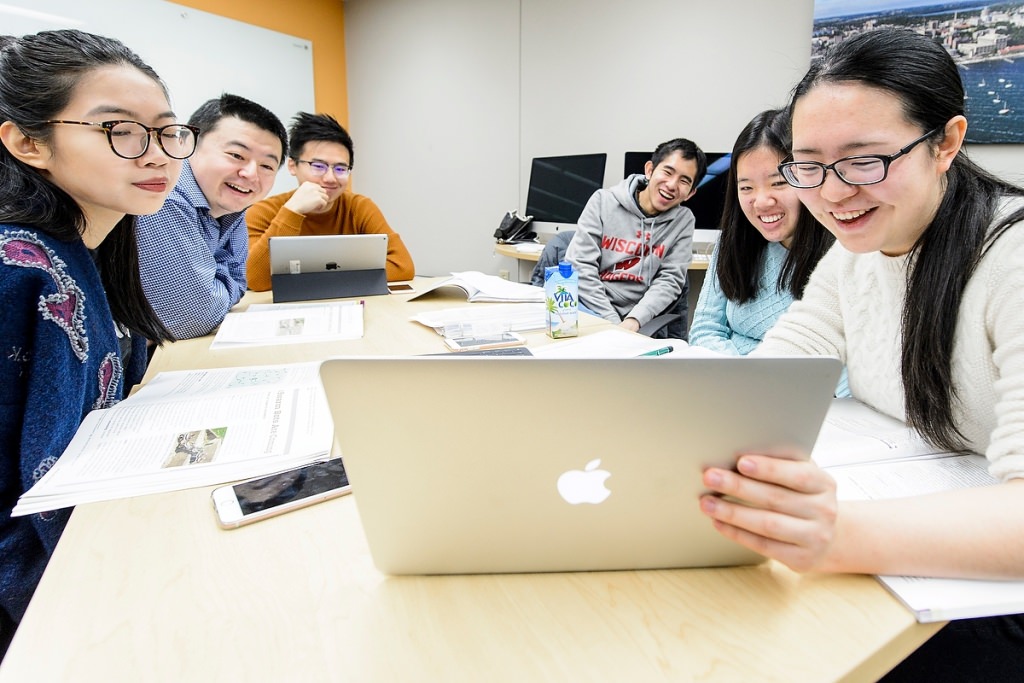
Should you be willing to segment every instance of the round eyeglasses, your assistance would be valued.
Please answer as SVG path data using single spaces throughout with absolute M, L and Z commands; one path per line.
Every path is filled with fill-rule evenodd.
M 321 161 L 311 161 L 299 159 L 295 159 L 295 163 L 303 163 L 308 164 L 313 175 L 319 177 L 324 176 L 330 169 L 337 178 L 344 178 L 352 171 L 352 166 L 344 164 L 336 164 L 332 165 Z
M 795 188 L 804 189 L 816 188 L 823 184 L 828 171 L 832 170 L 842 181 L 850 185 L 869 185 L 879 183 L 886 179 L 890 164 L 898 158 L 907 154 L 916 146 L 941 130 L 941 126 L 926 133 L 891 155 L 857 155 L 842 158 L 830 164 L 808 161 L 791 161 L 780 164 L 778 168 L 786 181 Z
M 116 120 L 101 122 L 90 122 L 67 120 L 47 120 L 43 124 L 67 124 L 99 127 L 104 130 L 110 147 L 114 154 L 125 159 L 136 159 L 142 157 L 148 149 L 152 137 L 155 132 L 157 142 L 163 152 L 172 159 L 186 159 L 194 153 L 200 131 L 197 127 L 184 124 L 173 124 L 157 127 L 149 127 L 139 122 L 128 120 Z

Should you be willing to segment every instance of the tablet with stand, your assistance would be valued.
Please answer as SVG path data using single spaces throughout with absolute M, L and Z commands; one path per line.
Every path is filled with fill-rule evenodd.
M 388 294 L 386 272 L 387 234 L 369 234 L 365 235 L 343 235 L 272 237 L 270 243 L 272 294 L 274 303 Z

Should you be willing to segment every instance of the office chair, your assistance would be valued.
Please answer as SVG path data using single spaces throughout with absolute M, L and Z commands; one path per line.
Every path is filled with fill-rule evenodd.
M 574 235 L 574 231 L 565 231 L 557 233 L 546 243 L 534 268 L 531 275 L 531 285 L 544 287 L 545 267 L 557 266 L 564 257 L 568 246 Z
M 683 282 L 683 287 L 679 297 L 668 309 L 639 328 L 640 333 L 653 338 L 665 338 L 680 339 L 688 341 L 688 303 L 689 281 L 687 276 Z

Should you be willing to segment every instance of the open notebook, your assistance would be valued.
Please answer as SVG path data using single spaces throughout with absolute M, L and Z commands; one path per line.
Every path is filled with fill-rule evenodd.
M 388 236 L 384 234 L 358 234 L 354 235 L 324 235 L 272 237 L 269 243 L 273 299 L 274 303 L 388 294 L 386 267 Z

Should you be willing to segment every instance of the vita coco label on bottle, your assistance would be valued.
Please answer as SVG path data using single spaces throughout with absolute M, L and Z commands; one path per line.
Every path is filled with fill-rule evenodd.
M 559 265 L 546 268 L 544 284 L 546 307 L 547 334 L 553 338 L 578 337 L 578 275 L 569 261 L 561 261 Z

